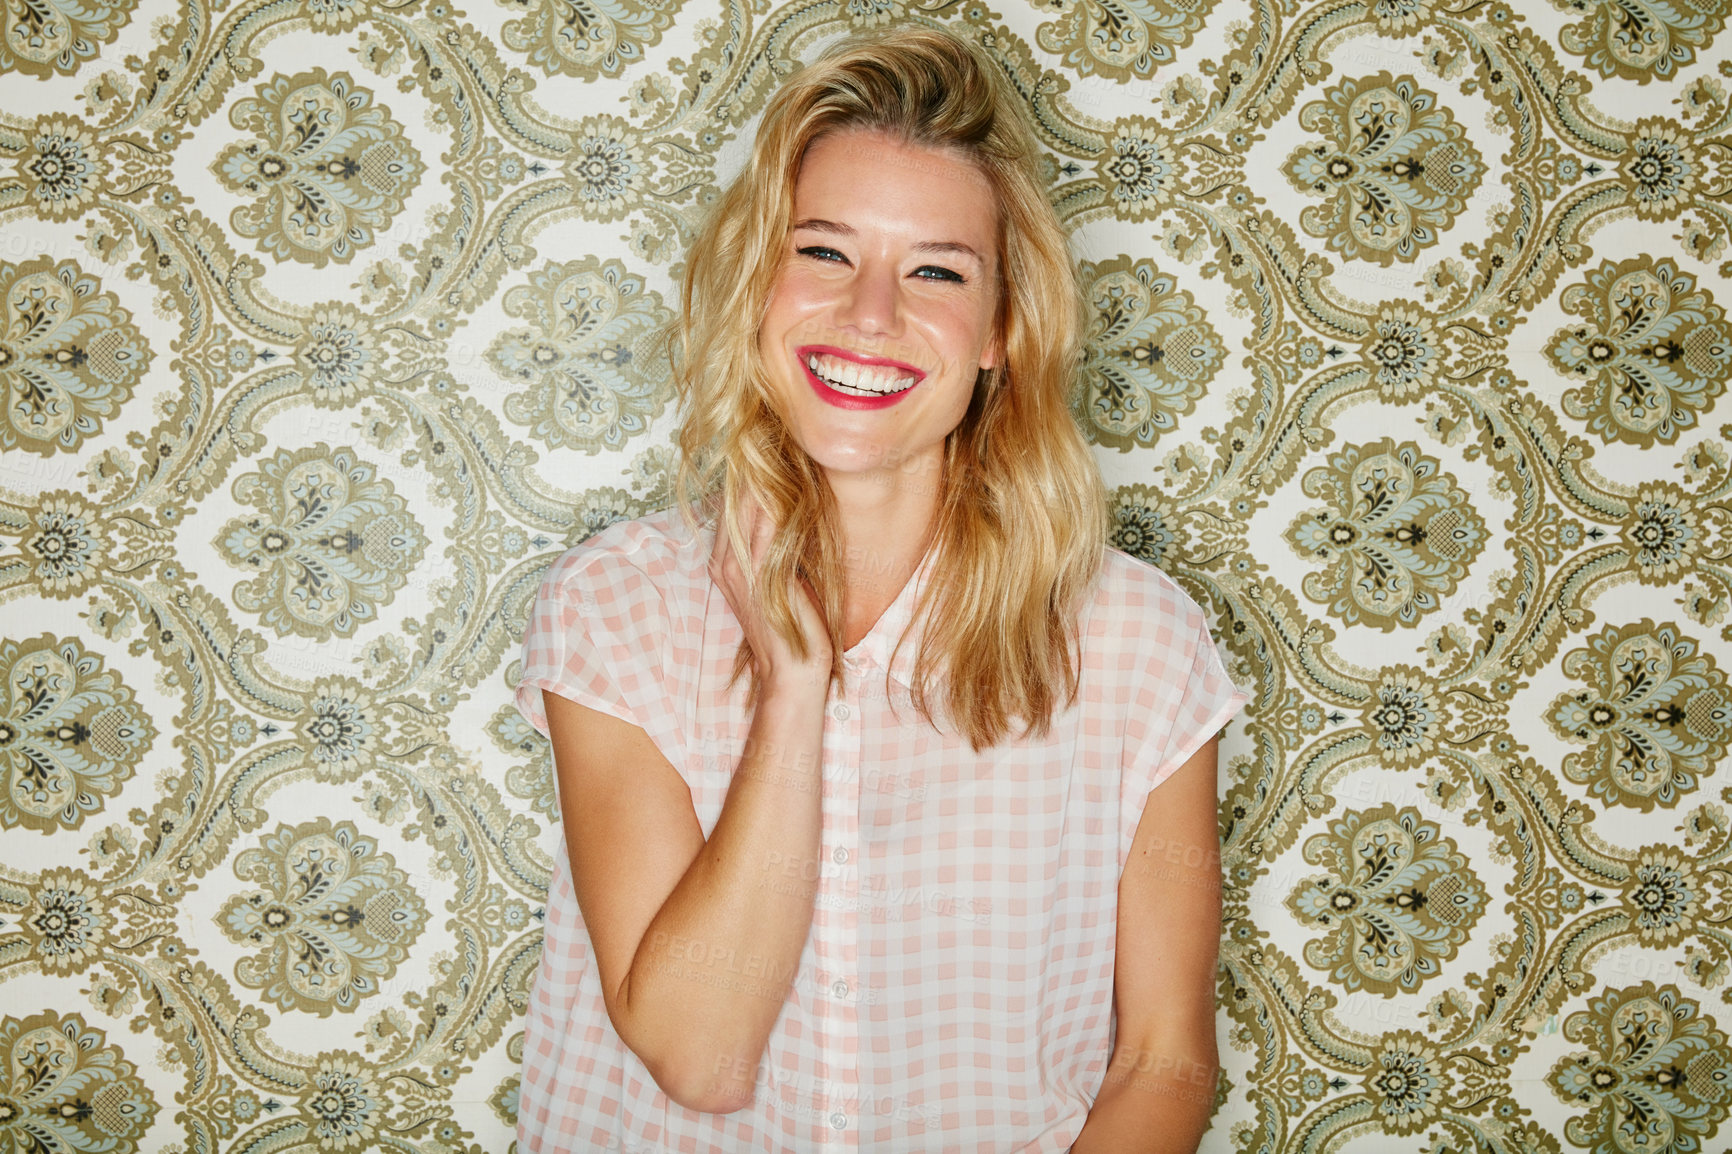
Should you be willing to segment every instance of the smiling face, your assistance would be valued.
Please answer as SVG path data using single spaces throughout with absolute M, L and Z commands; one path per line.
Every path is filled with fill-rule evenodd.
M 823 137 L 808 147 L 794 187 L 793 225 L 758 338 L 759 352 L 793 439 L 833 476 L 890 467 L 914 476 L 939 467 L 945 439 L 967 412 L 979 370 L 996 364 L 993 324 L 998 302 L 997 238 L 998 211 L 991 185 L 976 166 L 952 152 L 901 143 L 878 131 L 856 129 Z

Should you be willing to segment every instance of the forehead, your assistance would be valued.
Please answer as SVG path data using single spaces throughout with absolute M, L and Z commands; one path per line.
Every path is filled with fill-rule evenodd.
M 796 218 L 818 216 L 861 230 L 878 229 L 908 233 L 939 231 L 951 234 L 910 236 L 914 241 L 959 240 L 990 252 L 1000 218 L 994 187 L 979 167 L 958 150 L 906 143 L 877 130 L 855 129 L 822 136 L 807 147 L 796 175 L 794 190 Z

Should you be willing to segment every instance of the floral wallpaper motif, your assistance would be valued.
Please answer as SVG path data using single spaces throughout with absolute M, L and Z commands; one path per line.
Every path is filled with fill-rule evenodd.
M 1331 873 L 1308 880 L 1287 899 L 1301 923 L 1328 928 L 1331 933 L 1306 945 L 1305 957 L 1347 991 L 1369 988 L 1385 994 L 1413 990 L 1442 969 L 1469 935 L 1486 903 L 1486 892 L 1461 853 L 1415 810 L 1389 807 L 1348 815 L 1305 844 L 1306 861 L 1331 868 Z
M 125 309 L 91 277 L 80 274 L 75 264 L 34 260 L 17 267 L 0 261 L 0 300 L 4 300 L 4 339 L 0 341 L 0 371 L 7 383 L 7 421 L 0 425 L 0 449 L 26 447 L 43 454 L 77 450 L 84 438 L 101 432 L 102 418 L 117 412 L 151 362 L 151 351 Z
M 1412 260 L 1449 230 L 1478 184 L 1485 166 L 1460 125 L 1414 77 L 1380 74 L 1347 80 L 1324 91 L 1324 100 L 1304 105 L 1297 121 L 1305 129 L 1323 134 L 1324 142 L 1298 147 L 1287 162 L 1286 174 L 1296 190 L 1322 196 L 1325 204 L 1308 206 L 1299 215 L 1305 231 L 1347 256 L 1386 264 Z
M 349 635 L 388 604 L 426 550 L 427 538 L 393 485 L 348 447 L 331 450 L 321 443 L 307 451 L 282 451 L 263 463 L 259 472 L 240 475 L 232 489 L 237 500 L 258 509 L 258 514 L 231 519 L 214 543 L 228 564 L 259 575 L 233 589 L 234 602 L 280 634 L 294 632 L 317 638 Z
M 88 1026 L 78 1014 L 61 1015 L 51 1010 L 22 1019 L 7 1017 L 0 1021 L 0 1054 L 5 1054 L 5 1088 L 0 1093 L 0 1132 L 14 1151 L 135 1149 L 157 1114 L 160 1106 L 131 1063 L 122 1058 L 100 1030 Z
M 1486 539 L 1487 529 L 1462 490 L 1416 444 L 1349 446 L 1303 476 L 1302 489 L 1308 496 L 1324 498 L 1329 506 L 1296 519 L 1288 535 L 1298 554 L 1331 563 L 1325 572 L 1308 576 L 1302 585 L 1307 596 L 1328 604 L 1329 615 L 1349 624 L 1364 622 L 1383 629 L 1418 624 L 1423 615 L 1438 608 L 1464 578 Z
M 1700 1150 L 1727 1115 L 1726 1086 L 1732 1067 L 1726 1048 L 1726 1035 L 1700 1016 L 1698 1008 L 1671 986 L 1656 988 L 1652 982 L 1606 993 L 1566 1020 L 1564 1036 L 1588 1049 L 1560 1060 L 1550 1073 L 1549 1086 L 1561 1100 L 1587 1107 L 1585 1115 L 1572 1117 L 1564 1130 L 1570 1142 L 1600 1154 L 1659 1149 Z
M 102 656 L 86 650 L 77 639 L 61 640 L 45 633 L 34 640 L 0 641 L 0 673 L 4 673 L 5 713 L 0 718 L 0 753 L 6 764 L 6 793 L 0 800 L 0 828 L 19 826 L 47 831 L 60 827 L 76 829 L 89 814 L 99 811 L 127 778 L 131 777 L 158 734 L 132 693 L 111 671 L 104 671 Z
M 1091 326 L 1071 405 L 1107 476 L 1114 545 L 1169 572 L 1203 605 L 1254 700 L 1223 740 L 1219 1104 L 1204 1150 L 1245 1154 L 1371 1150 L 1691 1154 L 1732 1144 L 1732 770 L 1732 321 L 1732 53 L 1723 6 L 1708 0 L 1361 4 L 1078 0 L 1002 5 L 944 0 L 537 0 L 498 11 L 429 4 L 0 4 L 0 892 L 0 1152 L 509 1151 L 558 810 L 548 747 L 509 705 L 519 636 L 546 565 L 573 542 L 669 503 L 674 411 L 661 330 L 675 314 L 684 246 L 742 162 L 768 93 L 841 33 L 937 22 L 981 43 L 1028 105 L 1053 205 L 1071 233 Z
M 352 1010 L 396 972 L 427 918 L 426 906 L 388 856 L 381 856 L 374 841 L 360 836 L 351 823 L 320 818 L 298 827 L 285 827 L 235 858 L 235 875 L 263 887 L 228 899 L 220 915 L 223 931 L 235 942 L 262 948 L 259 954 L 245 958 L 236 967 L 237 981 L 283 1009 L 300 1009 L 323 1015 L 335 1010 Z
M 220 152 L 210 169 L 226 190 L 243 195 L 245 203 L 230 217 L 236 236 L 258 240 L 258 250 L 277 260 L 302 260 L 321 268 L 329 261 L 346 262 L 372 245 L 375 230 L 388 226 L 425 168 L 396 119 L 374 101 L 372 92 L 346 75 L 316 68 L 302 75 L 276 75 L 253 96 L 239 101 L 230 108 L 229 120 L 242 134 Z

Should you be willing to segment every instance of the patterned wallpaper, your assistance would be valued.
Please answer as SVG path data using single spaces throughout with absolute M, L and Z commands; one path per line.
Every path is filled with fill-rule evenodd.
M 1051 0 L 999 8 L 968 0 L 522 0 L 460 8 L 447 0 L 0 1 L 0 774 L 0 1152 L 506 1151 L 512 1138 L 524 993 L 536 963 L 556 806 L 547 747 L 509 706 L 521 629 L 546 564 L 594 530 L 669 502 L 670 385 L 650 337 L 669 316 L 684 242 L 732 172 L 776 81 L 849 28 L 937 20 L 987 45 L 1029 103 L 1095 318 L 1074 406 L 1109 480 L 1119 547 L 1164 567 L 1207 608 L 1255 699 L 1223 742 L 1222 1089 L 1206 1151 L 1708 1151 L 1732 1148 L 1729 1044 L 1732 505 L 1728 228 L 1732 226 L 1732 43 L 1719 0 Z

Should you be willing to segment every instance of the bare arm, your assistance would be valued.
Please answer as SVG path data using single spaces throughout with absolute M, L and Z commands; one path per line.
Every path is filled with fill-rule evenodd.
M 1118 1035 L 1102 1088 L 1071 1154 L 1195 1154 L 1212 1112 L 1218 1063 L 1215 1029 L 1215 980 L 1221 922 L 1221 888 L 1216 786 L 1217 744 L 1211 739 L 1151 795 L 1140 820 L 1120 884 L 1114 991 Z
M 821 739 L 829 660 L 824 631 L 809 623 L 806 636 L 820 641 L 807 663 L 794 662 L 775 636 L 741 613 L 764 675 L 746 746 L 716 824 L 706 842 L 684 781 L 641 728 L 544 691 L 574 889 L 591 938 L 606 1006 L 615 1029 L 671 1099 L 693 1110 L 724 1113 L 748 1105 L 754 1093 L 756 1068 L 792 983 L 813 916 L 821 826 Z M 747 607 L 742 572 L 729 556 L 721 540 L 710 570 L 737 611 Z

